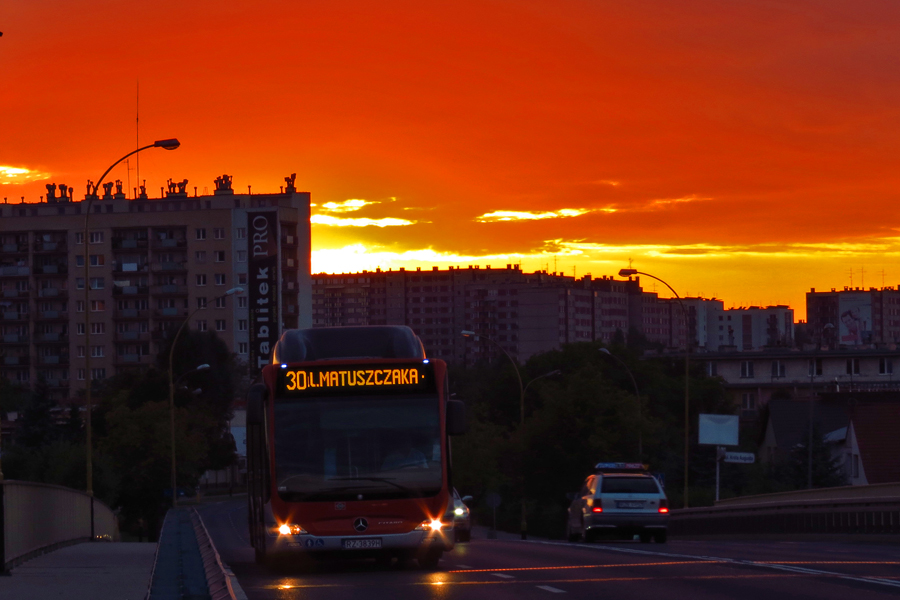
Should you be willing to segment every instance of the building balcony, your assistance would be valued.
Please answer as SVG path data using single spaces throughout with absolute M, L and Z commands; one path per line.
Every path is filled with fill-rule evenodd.
M 117 332 L 114 338 L 116 342 L 144 342 L 150 340 L 150 332 L 125 331 L 127 332 Z
M 30 275 L 31 271 L 30 267 L 26 266 L 0 266 L 0 276 L 15 277 L 26 277 Z
M 113 272 L 115 274 L 125 274 L 132 273 L 149 272 L 149 263 L 140 263 L 128 262 L 114 261 Z
M 152 263 L 151 271 L 155 273 L 164 273 L 183 272 L 187 270 L 186 262 L 162 262 L 160 263 Z
M 1 314 L 0 315 L 3 321 L 28 321 L 28 313 L 24 313 L 12 311 L 6 311 Z
M 0 253 L 5 254 L 28 254 L 28 247 L 27 243 L 5 243 L 0 246 Z
M 184 248 L 186 245 L 186 238 L 173 238 L 171 239 L 153 239 L 151 247 L 154 249 L 161 249 Z
M 121 320 L 131 319 L 140 320 L 145 320 L 149 319 L 150 310 L 130 309 L 123 309 L 114 311 L 114 319 Z
M 188 293 L 188 289 L 186 285 L 178 285 L 171 284 L 167 285 L 153 286 L 150 291 L 152 295 L 159 296 L 186 296 Z
M 146 238 L 131 239 L 127 238 L 120 238 L 114 237 L 112 240 L 112 248 L 116 250 L 121 249 L 146 249 L 148 246 L 148 239 Z
M 40 365 L 67 365 L 69 362 L 69 356 L 66 354 L 62 354 L 60 355 L 49 355 L 41 356 L 37 359 Z
M 0 362 L 4 366 L 26 366 L 30 365 L 30 357 L 23 355 L 21 356 L 4 356 Z
M 185 309 L 169 308 L 160 309 L 154 310 L 154 317 L 158 319 L 185 319 L 188 315 L 188 311 Z
M 6 289 L 8 290 L 4 290 L 0 293 L 0 297 L 5 298 L 27 298 L 31 292 L 28 290 Z
M 66 298 L 68 294 L 67 289 L 63 288 L 43 288 L 38 290 L 38 296 L 41 298 Z
M 33 250 L 37 253 L 48 253 L 52 252 L 63 253 L 68 253 L 68 247 L 66 241 L 39 241 L 34 243 Z
M 4 334 L 0 336 L 0 344 L 9 345 L 27 345 L 29 342 L 29 337 L 24 335 L 14 334 Z
M 36 343 L 68 343 L 69 339 L 68 334 L 59 332 L 50 332 L 48 333 L 42 333 L 37 335 L 36 339 Z
M 115 285 L 113 288 L 113 296 L 144 296 L 149 294 L 149 286 L 123 286 Z
M 152 358 L 150 355 L 132 354 L 117 354 L 115 358 L 115 364 L 120 365 L 139 365 L 143 364 L 148 365 L 152 362 Z
M 68 312 L 66 311 L 52 310 L 40 312 L 35 320 L 40 321 L 68 321 Z
M 53 264 L 47 264 L 49 265 L 36 266 L 34 269 L 34 275 L 51 275 L 66 274 L 68 273 L 68 269 L 67 265 Z

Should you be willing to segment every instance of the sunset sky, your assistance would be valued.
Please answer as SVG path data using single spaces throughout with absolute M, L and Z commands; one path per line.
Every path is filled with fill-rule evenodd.
M 629 265 L 663 278 L 682 295 L 718 296 L 728 307 L 788 302 L 804 319 L 806 290 L 850 286 L 900 285 L 900 2 L 847 2 L 520 0 L 437 3 L 416 1 L 237 1 L 0 0 L 0 199 L 38 201 L 48 182 L 75 185 L 77 200 L 110 163 L 135 146 L 136 90 L 140 87 L 140 143 L 176 136 L 183 144 L 176 152 L 142 152 L 140 173 L 153 197 L 170 177 L 212 192 L 214 177 L 228 172 L 237 191 L 277 192 L 285 176 L 296 171 L 298 188 L 313 193 L 313 271 L 349 271 L 376 268 L 520 264 L 526 272 L 543 268 L 599 277 Z M 121 166 L 112 176 L 136 187 L 136 173 Z

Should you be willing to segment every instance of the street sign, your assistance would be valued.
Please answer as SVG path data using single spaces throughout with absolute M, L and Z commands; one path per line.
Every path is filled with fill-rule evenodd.
M 739 417 L 734 415 L 704 414 L 700 414 L 698 423 L 699 427 L 699 444 L 703 445 L 734 446 L 738 446 L 739 421 Z
M 726 452 L 724 458 L 724 462 L 729 463 L 752 464 L 755 462 L 755 453 L 739 452 Z
M 491 508 L 497 508 L 501 503 L 501 496 L 496 493 L 489 493 L 486 498 L 487 505 Z

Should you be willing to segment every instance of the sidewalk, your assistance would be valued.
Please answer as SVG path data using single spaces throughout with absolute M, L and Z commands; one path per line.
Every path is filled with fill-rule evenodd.
M 57 550 L 30 560 L 13 569 L 11 577 L 0 576 L 0 597 L 4 600 L 40 600 L 62 598 L 69 600 L 143 600 L 147 594 L 151 572 L 157 547 L 156 543 L 135 543 L 85 542 Z

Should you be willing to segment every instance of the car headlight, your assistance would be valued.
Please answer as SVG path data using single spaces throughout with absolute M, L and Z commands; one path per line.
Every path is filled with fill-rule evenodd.
M 305 534 L 308 532 L 299 525 L 295 524 L 282 524 L 277 528 L 277 532 L 281 535 L 292 535 Z
M 462 516 L 465 514 L 465 510 L 463 508 L 459 507 L 454 509 L 454 514 L 457 516 Z

